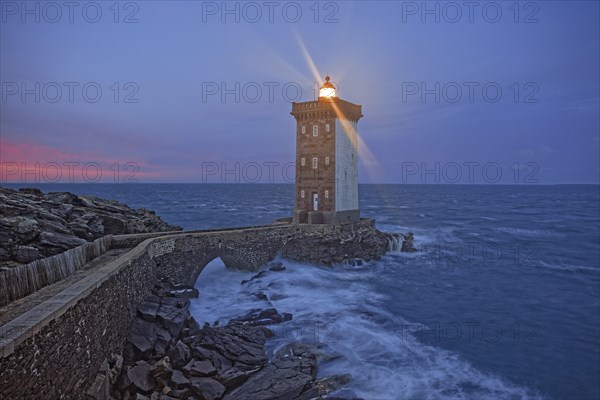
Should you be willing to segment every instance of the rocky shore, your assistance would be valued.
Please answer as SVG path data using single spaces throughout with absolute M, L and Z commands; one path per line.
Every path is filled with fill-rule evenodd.
M 65 192 L 52 192 L 45 194 L 38 189 L 22 189 L 18 191 L 0 187 L 0 267 L 11 267 L 54 255 L 109 234 L 126 234 L 181 230 L 181 227 L 171 225 L 165 222 L 152 211 L 145 209 L 133 209 L 121 203 L 92 196 L 80 196 Z
M 327 348 L 296 342 L 292 342 L 280 349 L 269 359 L 265 350 L 265 342 L 274 334 L 267 326 L 289 321 L 293 316 L 273 309 L 250 310 L 247 315 L 232 320 L 226 325 L 200 327 L 189 313 L 190 298 L 198 296 L 197 289 L 160 281 L 154 288 L 151 294 L 138 309 L 122 354 L 106 361 L 88 393 L 89 399 L 158 400 L 184 399 L 189 400 L 267 400 L 284 399 L 288 400 L 335 399 L 326 396 L 351 381 L 350 375 L 339 375 L 323 378 L 316 378 L 319 364 L 337 357 L 327 353 Z

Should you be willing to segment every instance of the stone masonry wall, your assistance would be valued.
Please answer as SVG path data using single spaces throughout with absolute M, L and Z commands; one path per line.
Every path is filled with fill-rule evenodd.
M 387 236 L 375 229 L 373 220 L 364 220 L 357 223 L 342 225 L 281 225 L 233 230 L 177 234 L 148 239 L 115 261 L 115 269 L 105 269 L 104 276 L 98 271 L 92 288 L 70 303 L 63 314 L 41 315 L 33 314 L 31 318 L 40 320 L 30 336 L 23 341 L 19 340 L 11 353 L 2 347 L 6 325 L 0 328 L 0 398 L 5 400 L 18 399 L 84 399 L 86 391 L 93 381 L 103 361 L 113 353 L 120 353 L 138 306 L 148 295 L 157 278 L 167 276 L 178 282 L 194 283 L 205 265 L 216 257 L 221 257 L 227 266 L 254 270 L 271 260 L 279 253 L 294 260 L 324 264 L 330 264 L 356 258 L 371 259 L 381 257 L 387 248 Z M 64 291 L 48 301 L 58 303 L 66 296 Z M 128 237 L 125 241 L 134 243 L 140 239 Z M 122 243 L 117 236 L 113 243 Z
M 149 295 L 151 288 L 156 279 L 155 264 L 144 251 L 131 265 L 127 263 L 122 269 L 61 316 L 41 328 L 39 332 L 22 343 L 7 357 L 0 359 L 0 398 L 7 400 L 18 399 L 39 400 L 58 399 L 84 399 L 84 393 L 92 382 L 102 362 L 114 352 L 120 352 L 131 322 L 135 314 L 137 306 Z

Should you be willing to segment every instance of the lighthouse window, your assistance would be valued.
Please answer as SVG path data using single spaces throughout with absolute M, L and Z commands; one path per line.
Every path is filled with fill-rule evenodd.
M 325 157 L 325 164 L 328 165 L 329 165 L 329 157 Z
M 328 124 L 326 124 L 326 131 L 329 132 L 330 130 L 330 125 Z
M 303 125 L 301 129 L 302 130 L 302 134 L 305 134 L 306 132 L 306 126 Z
M 325 190 L 325 198 L 329 198 L 329 191 L 327 190 Z
M 301 190 L 301 198 L 305 198 L 305 191 L 303 190 Z
M 313 127 L 313 135 L 314 137 L 318 136 L 318 126 L 316 125 L 314 126 Z
M 302 158 L 301 161 L 301 165 L 304 166 L 305 166 L 305 158 Z
M 312 167 L 313 169 L 317 169 L 318 167 L 318 158 L 313 158 L 312 161 Z

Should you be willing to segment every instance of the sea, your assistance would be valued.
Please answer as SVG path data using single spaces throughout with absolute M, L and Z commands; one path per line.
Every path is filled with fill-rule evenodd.
M 359 185 L 361 216 L 375 219 L 378 230 L 414 234 L 417 253 L 390 252 L 380 260 L 357 265 L 325 267 L 282 260 L 286 271 L 269 273 L 244 285 L 240 284 L 255 274 L 226 269 L 221 259 L 215 259 L 203 270 L 196 283 L 201 296 L 192 302 L 192 313 L 199 323 L 224 323 L 255 308 L 265 308 L 269 305 L 254 295 L 259 292 L 266 294 L 275 309 L 293 314 L 292 321 L 272 327 L 276 335 L 267 344 L 271 353 L 290 341 L 301 341 L 319 346 L 333 356 L 319 369 L 319 376 L 350 373 L 353 380 L 335 395 L 344 398 L 360 397 L 368 400 L 431 399 L 600 399 L 600 185 Z M 9 187 L 34 186 L 46 191 L 63 191 L 118 200 L 131 206 L 153 209 L 167 222 L 191 229 L 262 225 L 292 214 L 293 184 L 139 184 L 2 184 Z

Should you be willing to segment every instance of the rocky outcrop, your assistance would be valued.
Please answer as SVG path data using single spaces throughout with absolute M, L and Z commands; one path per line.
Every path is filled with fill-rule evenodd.
M 402 235 L 403 241 L 402 240 L 401 251 L 404 252 L 414 252 L 418 251 L 414 246 L 414 237 L 412 232 L 408 232 L 406 235 Z
M 388 235 L 369 226 L 363 226 L 357 225 L 356 228 L 344 233 L 338 232 L 337 230 L 310 237 L 305 237 L 291 240 L 286 243 L 282 249 L 282 257 L 292 260 L 317 264 L 320 265 L 332 265 L 359 259 L 367 261 L 374 260 L 378 260 L 386 253 L 388 246 Z
M 87 394 L 89 399 L 105 399 L 108 393 L 117 399 L 140 399 L 267 400 L 271 399 L 304 400 L 323 398 L 327 394 L 340 388 L 350 381 L 350 375 L 341 375 L 317 379 L 318 364 L 329 357 L 325 351 L 317 346 L 299 343 L 290 343 L 275 353 L 270 361 L 264 348 L 267 338 L 273 335 L 272 331 L 264 326 L 267 319 L 271 325 L 291 318 L 290 314 L 279 314 L 276 309 L 252 310 L 242 317 L 231 321 L 225 326 L 205 326 L 201 329 L 189 313 L 189 297 L 197 295 L 195 289 L 161 283 L 155 287 L 152 295 L 140 306 L 125 347 L 124 360 L 115 355 L 100 372 Z
M 378 260 L 388 251 L 395 251 L 412 252 L 417 251 L 414 246 L 414 238 L 412 233 L 403 234 L 399 233 L 386 233 L 369 226 L 363 226 L 357 225 L 356 228 L 343 233 L 336 230 L 317 236 L 292 239 L 283 246 L 282 255 L 288 259 L 322 265 L 330 265 L 344 263 L 359 265 L 363 261 Z
M 22 189 L 18 191 L 0 187 L 0 266 L 14 266 L 57 254 L 109 234 L 113 235 L 181 230 L 181 228 L 166 223 L 152 211 L 144 209 L 132 209 L 125 205 L 111 200 L 106 200 L 91 196 L 79 196 L 65 192 L 52 192 L 45 194 L 37 189 Z

